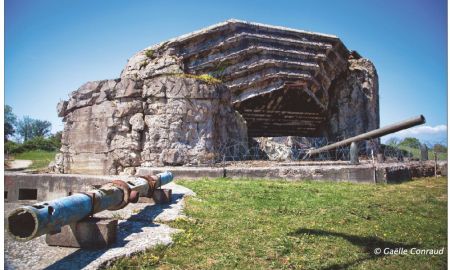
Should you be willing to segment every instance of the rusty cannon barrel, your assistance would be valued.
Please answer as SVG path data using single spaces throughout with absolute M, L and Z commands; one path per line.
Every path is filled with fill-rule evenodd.
M 7 218 L 7 230 L 14 239 L 21 241 L 28 241 L 43 234 L 60 232 L 62 226 L 70 224 L 104 210 L 117 210 L 123 208 L 129 203 L 136 203 L 141 195 L 150 197 L 155 189 L 172 181 L 173 177 L 172 172 L 164 172 L 156 175 L 146 176 L 138 176 L 125 181 L 119 180 L 114 180 L 100 187 L 86 192 L 77 193 L 66 197 L 19 208 L 10 213 Z
M 307 156 L 311 156 L 340 147 L 349 145 L 353 142 L 357 142 L 376 138 L 393 133 L 419 125 L 424 124 L 425 122 L 425 118 L 423 115 L 419 115 L 419 116 L 406 120 L 377 129 L 355 136 L 326 146 L 315 149 L 312 149 L 307 152 Z

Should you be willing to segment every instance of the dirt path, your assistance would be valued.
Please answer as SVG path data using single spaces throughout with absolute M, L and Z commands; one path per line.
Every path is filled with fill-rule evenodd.
M 10 161 L 6 161 L 7 166 L 6 166 L 5 170 L 20 170 L 28 168 L 32 163 L 32 161 L 30 160 L 14 160 Z

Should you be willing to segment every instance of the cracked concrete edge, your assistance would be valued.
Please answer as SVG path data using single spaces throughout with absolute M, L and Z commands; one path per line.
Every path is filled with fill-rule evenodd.
M 170 227 L 167 223 L 175 220 L 178 218 L 187 218 L 184 212 L 184 208 L 186 203 L 186 198 L 196 196 L 196 193 L 189 189 L 183 186 L 176 184 L 172 182 L 162 187 L 173 190 L 174 194 L 183 194 L 180 200 L 175 203 L 171 208 L 164 209 L 161 213 L 156 216 L 153 221 L 161 226 L 166 226 L 170 230 L 169 232 L 168 239 L 153 242 L 149 245 L 140 246 L 133 249 L 129 252 L 122 254 L 113 255 L 105 260 L 100 260 L 98 263 L 96 259 L 88 265 L 84 269 L 88 270 L 95 269 L 102 269 L 110 266 L 119 259 L 132 257 L 133 256 L 152 249 L 159 245 L 171 246 L 173 243 L 172 235 L 183 232 L 181 230 Z
M 128 252 L 120 254 L 114 255 L 104 260 L 100 260 L 99 262 L 93 261 L 88 265 L 81 269 L 88 270 L 105 269 L 112 266 L 115 262 L 119 260 L 124 258 L 128 258 L 150 250 L 154 248 L 159 245 L 163 245 L 168 246 L 172 245 L 173 243 L 172 235 L 182 232 L 182 231 L 178 229 L 174 229 L 168 226 L 166 226 L 173 230 L 169 234 L 168 239 L 153 242 L 151 245 L 146 246 L 138 248 L 135 248 Z
M 38 237 L 30 242 L 23 243 L 14 241 L 9 243 L 5 240 L 8 247 L 5 251 L 5 262 L 4 267 L 7 269 L 23 269 L 31 267 L 35 269 L 97 269 L 105 267 L 112 264 L 121 258 L 128 257 L 150 250 L 159 244 L 170 246 L 173 242 L 172 236 L 176 233 L 182 232 L 182 230 L 172 228 L 167 223 L 181 217 L 187 217 L 183 212 L 187 197 L 196 195 L 193 191 L 187 188 L 173 183 L 164 186 L 164 188 L 170 188 L 176 196 L 173 199 L 172 203 L 168 205 L 160 205 L 160 208 L 152 208 L 151 212 L 146 212 L 142 206 L 130 204 L 128 210 L 124 209 L 127 218 L 119 220 L 119 229 L 117 235 L 117 242 L 106 249 L 102 250 L 88 250 L 47 246 L 45 242 L 45 236 Z M 127 216 L 139 208 L 141 214 L 148 215 L 150 219 L 135 220 Z M 152 218 L 152 212 L 158 214 Z

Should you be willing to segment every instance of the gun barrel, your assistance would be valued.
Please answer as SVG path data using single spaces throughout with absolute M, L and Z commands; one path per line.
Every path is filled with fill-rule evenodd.
M 33 205 L 20 207 L 9 214 L 7 220 L 7 230 L 14 239 L 21 241 L 28 241 L 43 234 L 61 231 L 61 227 L 78 221 L 90 215 L 106 210 L 117 210 L 123 208 L 130 202 L 137 202 L 140 195 L 145 196 L 152 193 L 155 188 L 173 181 L 173 175 L 169 172 L 165 172 L 157 175 L 144 178 L 139 177 L 126 181 L 116 180 L 102 186 L 98 189 L 94 189 L 84 193 L 77 193 L 73 195 L 50 201 L 39 203 Z
M 326 151 L 351 144 L 353 142 L 357 142 L 371 139 L 376 138 L 402 130 L 425 123 L 425 118 L 423 115 L 419 115 L 419 116 L 406 120 L 386 126 L 382 128 L 377 129 L 352 137 L 323 147 L 316 149 L 312 149 L 307 153 L 311 156 Z

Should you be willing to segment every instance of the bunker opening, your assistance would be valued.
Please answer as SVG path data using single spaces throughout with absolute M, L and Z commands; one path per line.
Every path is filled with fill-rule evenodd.
M 19 189 L 19 200 L 37 200 L 37 189 Z

